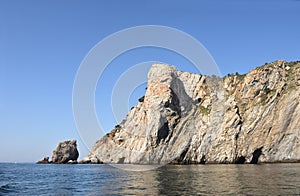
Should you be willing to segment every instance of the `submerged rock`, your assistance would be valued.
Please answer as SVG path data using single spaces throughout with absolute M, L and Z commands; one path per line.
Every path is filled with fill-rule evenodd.
M 300 62 L 288 63 L 284 61 L 277 61 L 257 68 L 244 75 L 232 74 L 223 78 L 211 77 L 178 71 L 175 67 L 166 65 L 158 64 L 153 65 L 148 74 L 148 87 L 145 95 L 129 112 L 125 119 L 108 134 L 96 142 L 85 161 L 90 162 L 150 164 L 159 164 L 172 163 L 176 164 L 213 163 L 240 163 L 281 162 L 294 162 L 300 160 Z
M 53 152 L 52 159 L 52 163 L 64 164 L 67 163 L 77 163 L 77 161 L 79 154 L 77 147 L 76 140 L 70 140 L 68 141 L 60 142 L 57 147 Z

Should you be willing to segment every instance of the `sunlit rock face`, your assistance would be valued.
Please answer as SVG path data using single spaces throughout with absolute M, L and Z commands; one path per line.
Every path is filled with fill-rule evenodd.
M 77 148 L 76 140 L 71 140 L 67 141 L 64 141 L 59 143 L 55 150 L 53 152 L 52 159 L 52 163 L 64 164 L 69 163 L 77 163 L 77 161 L 79 154 Z
M 147 164 L 164 164 L 168 163 L 181 164 L 204 163 L 247 163 L 270 162 L 292 162 L 300 160 L 300 95 L 300 62 L 293 62 L 277 61 L 257 68 L 244 75 L 234 74 L 228 75 L 223 78 L 211 77 L 178 71 L 175 67 L 161 64 L 154 64 L 148 74 L 148 84 L 145 96 L 139 100 L 138 104 L 130 110 L 126 118 L 109 133 L 98 141 L 96 143 L 85 160 L 94 163 L 124 163 Z

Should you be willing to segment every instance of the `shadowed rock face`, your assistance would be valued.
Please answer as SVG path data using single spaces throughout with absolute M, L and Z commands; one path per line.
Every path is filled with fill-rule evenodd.
M 64 164 L 67 163 L 76 163 L 79 155 L 77 148 L 76 140 L 70 140 L 72 141 L 68 141 L 60 142 L 57 147 L 53 152 L 52 159 L 52 163 Z
M 204 163 L 248 163 L 271 162 L 292 162 L 300 160 L 300 67 L 300 62 L 288 63 L 284 61 L 277 61 L 257 68 L 244 75 L 229 75 L 223 78 L 211 77 L 178 71 L 175 67 L 166 65 L 158 64 L 153 65 L 148 74 L 148 85 L 146 93 L 142 100 L 129 112 L 125 119 L 113 130 L 96 143 L 85 160 L 93 162 L 118 163 L 136 163 L 140 164 L 159 163 L 173 163 L 177 164 Z

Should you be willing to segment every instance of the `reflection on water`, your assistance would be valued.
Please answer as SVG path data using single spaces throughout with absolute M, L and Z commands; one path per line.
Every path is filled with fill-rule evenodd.
M 300 164 L 275 164 L 253 165 L 168 165 L 155 170 L 141 171 L 130 171 L 118 169 L 107 165 L 47 165 L 25 164 L 6 164 L 0 163 L 0 195 L 4 194 L 33 195 L 47 194 L 60 195 L 131 195 L 204 195 L 300 195 Z
M 263 195 L 296 195 L 300 194 L 300 164 L 273 164 L 271 165 L 196 165 L 176 166 L 172 165 L 163 167 L 156 170 L 141 172 L 137 172 L 119 171 L 123 174 L 118 178 L 113 180 L 119 182 L 116 186 L 120 188 L 119 191 L 116 187 L 104 192 L 110 194 L 136 194 L 163 195 L 194 194 L 206 195 L 211 194 L 218 195 L 222 194 Z

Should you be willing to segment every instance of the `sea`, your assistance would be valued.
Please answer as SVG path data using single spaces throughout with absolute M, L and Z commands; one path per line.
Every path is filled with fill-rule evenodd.
M 292 164 L 288 164 L 228 165 L 168 165 L 154 169 L 145 171 L 131 171 L 120 169 L 110 165 L 83 165 L 79 164 L 75 165 L 45 164 L 21 163 L 0 163 L 0 195 L 300 195 L 300 164 L 296 163 Z

